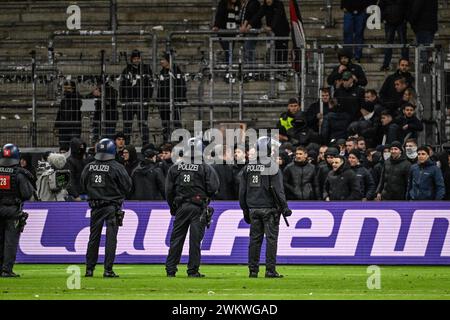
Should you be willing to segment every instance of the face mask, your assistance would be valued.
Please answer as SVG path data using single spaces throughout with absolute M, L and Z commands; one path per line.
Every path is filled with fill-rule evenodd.
M 389 152 L 385 152 L 384 154 L 383 152 L 383 157 L 385 161 L 389 159 L 391 157 L 391 153 Z
M 412 159 L 413 159 L 417 158 L 417 147 L 410 147 L 406 148 L 406 154 L 407 158 Z

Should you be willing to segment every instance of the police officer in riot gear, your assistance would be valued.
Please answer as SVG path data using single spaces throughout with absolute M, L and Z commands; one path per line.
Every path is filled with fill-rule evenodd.
M 203 144 L 201 139 L 193 138 L 188 140 L 183 149 L 183 157 L 170 168 L 167 175 L 165 192 L 167 201 L 170 207 L 171 215 L 175 216 L 170 242 L 170 248 L 166 263 L 166 271 L 168 277 L 175 277 L 180 260 L 185 239 L 188 229 L 190 229 L 189 250 L 189 259 L 187 271 L 189 277 L 205 277 L 199 271 L 201 255 L 201 250 L 200 246 L 202 241 L 207 223 L 201 216 L 206 214 L 208 201 L 219 190 L 219 179 L 217 174 L 211 166 L 203 162 L 202 154 L 203 152 Z
M 32 182 L 34 177 L 26 170 L 19 166 L 20 158 L 20 152 L 17 146 L 13 144 L 5 144 L 1 150 L 0 155 L 0 257 L 1 277 L 20 277 L 12 271 L 15 262 L 17 249 L 19 242 L 20 235 L 25 225 L 28 214 L 22 211 L 23 202 L 30 199 L 35 192 Z
M 258 139 L 257 145 L 258 155 L 257 160 L 248 164 L 243 168 L 240 180 L 239 197 L 240 206 L 243 211 L 245 220 L 250 226 L 249 261 L 249 277 L 254 278 L 258 277 L 260 255 L 264 234 L 266 237 L 266 278 L 279 278 L 284 277 L 276 272 L 276 259 L 280 217 L 282 215 L 286 217 L 292 214 L 288 207 L 283 187 L 283 176 L 281 171 L 276 165 L 273 158 L 273 149 L 279 146 L 279 142 L 269 137 L 262 137 Z
M 86 277 L 92 277 L 98 258 L 98 253 L 103 225 L 106 223 L 106 238 L 104 268 L 104 277 L 111 278 L 118 277 L 113 270 L 117 241 L 118 228 L 122 225 L 123 215 L 121 208 L 126 195 L 131 189 L 132 184 L 131 179 L 123 166 L 115 160 L 116 152 L 116 148 L 114 142 L 109 139 L 102 139 L 96 146 L 95 161 L 85 166 L 81 176 L 81 184 L 85 189 L 88 195 L 91 211 L 90 234 L 86 257 Z

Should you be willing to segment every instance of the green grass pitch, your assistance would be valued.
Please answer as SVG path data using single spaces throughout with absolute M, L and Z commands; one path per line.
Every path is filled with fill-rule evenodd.
M 276 300 L 287 299 L 450 299 L 450 268 L 446 266 L 381 266 L 381 289 L 368 290 L 367 285 L 368 276 L 367 266 L 319 266 L 311 265 L 279 266 L 278 271 L 286 276 L 282 279 L 265 279 L 263 266 L 258 279 L 249 279 L 246 265 L 203 265 L 200 271 L 206 274 L 206 278 L 187 278 L 185 265 L 180 266 L 177 278 L 166 278 L 163 265 L 116 265 L 115 270 L 121 278 L 107 279 L 102 278 L 103 268 L 99 265 L 93 278 L 84 278 L 84 266 L 80 266 L 81 272 L 81 288 L 72 290 L 67 287 L 68 274 L 67 269 L 70 265 L 36 265 L 20 264 L 15 266 L 15 272 L 21 274 L 20 279 L 0 278 L 0 300 L 15 299 L 160 299 L 180 300 L 185 299 L 272 299 Z

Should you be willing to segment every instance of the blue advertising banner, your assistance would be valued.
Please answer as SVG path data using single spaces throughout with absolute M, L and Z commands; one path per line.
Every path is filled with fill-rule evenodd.
M 278 248 L 278 263 L 283 264 L 434 264 L 438 265 L 450 264 L 450 203 L 443 202 L 289 202 L 293 213 L 289 218 L 290 228 L 286 226 L 281 218 Z M 29 202 L 24 208 L 30 215 L 24 232 L 21 236 L 17 261 L 24 263 L 84 263 L 89 234 L 89 222 L 90 210 L 87 203 L 49 202 Z M 165 202 L 125 202 L 124 207 L 126 214 L 118 235 L 116 263 L 164 263 L 169 247 L 169 242 L 173 221 Z M 244 222 L 242 213 L 237 202 L 213 202 L 215 210 L 211 227 L 206 232 L 202 245 L 202 263 L 243 264 L 247 263 L 249 236 L 249 226 Z M 189 241 L 186 240 L 182 262 L 186 262 Z M 101 259 L 104 252 L 104 238 L 100 250 Z M 264 243 L 261 258 L 262 263 L 265 255 Z

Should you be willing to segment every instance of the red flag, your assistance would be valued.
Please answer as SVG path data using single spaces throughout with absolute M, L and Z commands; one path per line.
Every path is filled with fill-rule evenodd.
M 298 4 L 296 0 L 290 0 L 289 6 L 290 10 L 291 26 L 291 32 L 293 43 L 293 58 L 294 68 L 298 73 L 300 70 L 300 63 L 301 57 L 300 52 L 300 48 L 305 46 L 306 42 L 305 31 L 304 33 L 303 23 L 300 11 Z

